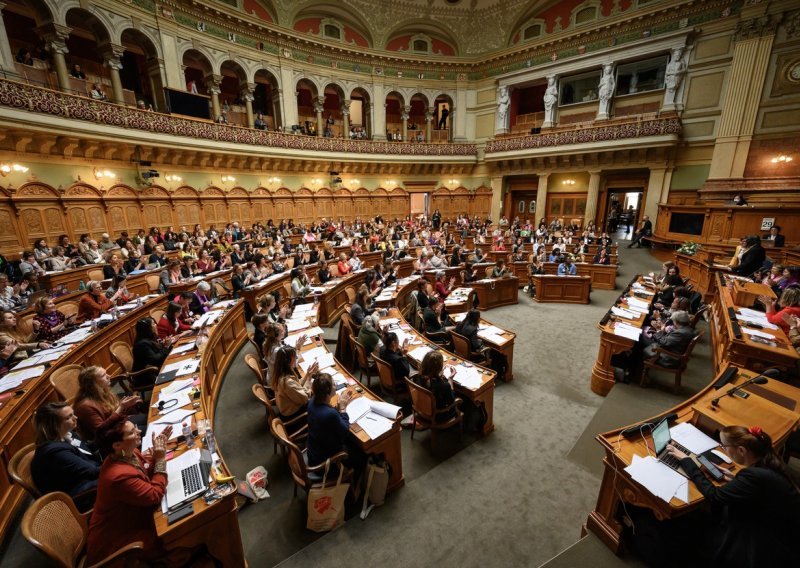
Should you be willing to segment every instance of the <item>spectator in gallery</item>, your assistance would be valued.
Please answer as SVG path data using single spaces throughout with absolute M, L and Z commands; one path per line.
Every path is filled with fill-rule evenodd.
M 71 69 L 70 76 L 77 79 L 81 79 L 85 80 L 87 75 L 81 70 L 81 66 L 78 64 L 74 64 Z

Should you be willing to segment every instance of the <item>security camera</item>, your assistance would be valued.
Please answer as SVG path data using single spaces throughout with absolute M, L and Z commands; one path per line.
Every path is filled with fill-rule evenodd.
M 142 172 L 141 177 L 145 180 L 147 180 L 160 177 L 159 171 L 151 169 L 150 170 Z

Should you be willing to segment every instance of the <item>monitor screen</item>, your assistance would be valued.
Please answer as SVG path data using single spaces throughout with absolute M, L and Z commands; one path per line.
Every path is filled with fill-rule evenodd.
M 653 429 L 652 433 L 654 444 L 654 450 L 657 457 L 665 448 L 671 439 L 671 437 L 667 420 L 663 420 Z

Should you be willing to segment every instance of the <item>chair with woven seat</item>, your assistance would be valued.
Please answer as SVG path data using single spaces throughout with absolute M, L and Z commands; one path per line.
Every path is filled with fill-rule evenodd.
M 97 281 L 99 282 L 105 280 L 105 277 L 103 269 L 104 268 L 98 267 L 94 268 L 87 269 L 87 275 L 90 280 Z
M 705 313 L 708 311 L 709 307 L 708 305 L 704 305 L 697 310 L 690 318 L 690 324 L 689 322 L 690 327 L 695 328 L 701 319 L 703 319 Z
M 89 514 L 81 514 L 69 496 L 61 492 L 54 492 L 46 495 L 33 502 L 24 514 L 21 525 L 21 532 L 26 540 L 46 555 L 56 565 L 62 568 L 76 568 L 85 566 Z M 106 558 L 95 564 L 91 568 L 113 565 L 120 565 L 120 561 L 138 554 L 143 548 L 143 542 L 135 541 L 124 546 Z
M 466 337 L 450 329 L 450 335 L 454 346 L 454 350 L 457 355 L 462 358 L 479 364 L 487 363 L 489 359 L 491 348 L 487 346 L 482 347 L 479 351 L 473 351 L 471 341 Z
M 345 289 L 345 293 L 346 293 L 348 299 L 348 303 L 352 305 L 356 300 L 356 293 L 355 288 L 351 286 L 347 286 Z
M 693 338 L 687 346 L 685 353 L 681 354 L 674 353 L 660 347 L 655 348 L 656 355 L 653 358 L 645 360 L 640 384 L 643 388 L 648 385 L 650 381 L 649 372 L 653 370 L 667 373 L 671 373 L 675 375 L 675 382 L 672 390 L 676 393 L 680 391 L 682 375 L 686 370 L 690 358 L 694 348 L 705 332 L 699 331 Z M 668 367 L 657 364 L 661 355 L 665 355 L 678 360 L 679 364 L 674 367 Z
M 268 430 L 273 420 L 277 419 L 284 425 L 284 429 L 288 425 L 290 429 L 297 424 L 302 424 L 289 435 L 289 439 L 296 444 L 304 444 L 308 435 L 307 412 L 303 414 L 285 422 L 279 417 L 273 393 L 260 384 L 254 384 L 251 388 L 253 395 L 265 406 Z M 278 440 L 273 435 L 274 449 L 274 453 L 277 453 Z
M 391 395 L 393 401 L 396 402 L 400 399 L 407 399 L 410 397 L 406 383 L 401 381 L 397 381 L 395 375 L 393 367 L 387 362 L 377 356 L 373 356 L 377 369 L 382 393 Z
M 160 274 L 156 273 L 154 274 L 149 274 L 145 275 L 145 281 L 148 288 L 149 294 L 158 294 L 160 289 Z
M 154 366 L 148 366 L 138 371 L 133 372 L 133 354 L 129 344 L 123 341 L 113 342 L 110 348 L 112 358 L 122 369 L 122 373 L 112 378 L 112 381 L 117 380 L 122 387 L 126 394 L 131 394 L 134 390 L 142 392 L 152 390 L 154 381 L 160 369 Z M 138 380 L 142 377 L 151 379 L 143 384 Z M 134 386 L 134 384 L 138 382 L 141 384 Z
M 233 295 L 220 278 L 215 278 L 212 282 L 213 289 L 217 299 L 222 300 L 229 298 Z
M 456 425 L 460 426 L 459 434 L 463 433 L 463 414 L 461 410 L 462 398 L 456 398 L 452 404 L 444 408 L 436 409 L 436 398 L 431 391 L 407 378 L 405 380 L 411 397 L 414 419 L 411 436 L 413 438 L 417 425 L 431 430 L 431 440 L 434 445 L 436 431 L 449 429 Z M 437 422 L 437 416 L 448 414 L 452 411 L 455 411 L 453 416 L 444 422 Z
M 33 481 L 31 471 L 31 465 L 37 444 L 33 443 L 25 446 L 16 452 L 11 458 L 8 464 L 8 469 L 9 475 L 13 481 L 25 490 L 31 497 L 35 499 L 41 496 L 41 492 L 36 487 Z
M 72 364 L 60 366 L 55 368 L 50 375 L 50 382 L 60 399 L 70 404 L 75 400 L 79 390 L 78 378 L 83 368 L 81 365 Z
M 77 302 L 63 302 L 58 305 L 58 310 L 68 317 L 71 316 L 77 316 L 79 308 Z
M 494 266 L 487 266 L 485 269 L 485 278 L 491 278 L 492 273 L 494 269 Z
M 294 497 L 296 497 L 298 486 L 308 493 L 310 489 L 336 485 L 338 475 L 329 475 L 324 486 L 322 482 L 325 469 L 325 463 L 314 466 L 308 466 L 307 453 L 299 448 L 290 438 L 287 434 L 283 424 L 280 419 L 273 419 L 270 425 L 272 434 L 288 451 L 288 461 L 294 482 Z M 331 465 L 338 464 L 343 467 L 341 462 L 349 456 L 343 450 L 330 458 Z M 348 479 L 351 475 L 350 470 L 345 469 L 342 479 Z
M 266 386 L 266 378 L 263 371 L 259 358 L 253 354 L 249 353 L 245 355 L 244 360 L 247 367 L 252 371 L 256 378 L 259 384 Z
M 367 377 L 367 388 L 370 388 L 372 376 L 378 376 L 378 371 L 376 365 L 372 363 L 366 349 L 363 344 L 359 342 L 355 336 L 350 336 L 351 344 L 356 355 L 355 359 L 357 364 L 357 369 L 359 373 L 359 378 L 363 383 L 364 373 Z

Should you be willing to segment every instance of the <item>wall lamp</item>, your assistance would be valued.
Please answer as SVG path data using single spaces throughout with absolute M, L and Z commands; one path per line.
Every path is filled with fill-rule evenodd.
M 791 162 L 794 159 L 790 156 L 789 156 L 781 154 L 781 155 L 775 157 L 771 159 L 771 162 L 775 164 L 782 164 Z
M 236 179 L 235 177 L 229 175 L 227 176 L 223 176 L 221 177 L 221 181 L 224 183 L 235 183 Z
M 100 170 L 94 167 L 93 172 L 94 178 L 98 180 L 107 179 L 116 179 L 116 174 L 109 170 Z
M 172 174 L 166 174 L 164 178 L 166 182 L 180 182 L 182 181 L 182 177 Z
M 0 174 L 4 177 L 13 172 L 17 172 L 22 173 L 28 172 L 29 168 L 16 163 L 2 163 L 0 166 Z
M 576 183 L 577 182 L 573 179 L 566 179 L 562 181 L 562 185 L 574 186 Z

